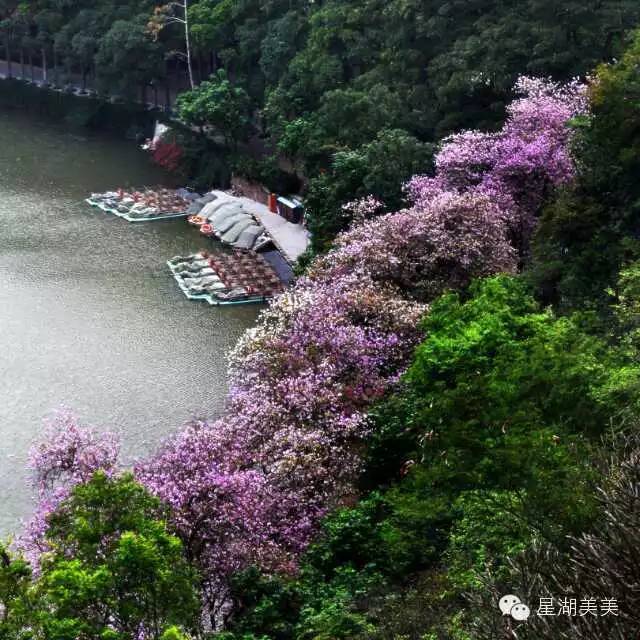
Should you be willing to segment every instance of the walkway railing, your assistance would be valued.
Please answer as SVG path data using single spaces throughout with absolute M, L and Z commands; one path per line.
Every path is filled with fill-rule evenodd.
M 44 69 L 38 66 L 20 62 L 0 60 L 0 78 L 20 80 L 45 89 L 68 93 L 81 97 L 99 97 L 111 102 L 130 102 L 141 105 L 148 109 L 159 109 L 171 113 L 177 97 L 181 89 L 165 84 L 161 85 L 151 84 L 141 86 L 137 96 L 123 96 L 106 91 L 98 91 L 94 86 L 91 78 L 84 78 L 79 74 L 62 73 L 52 68 Z

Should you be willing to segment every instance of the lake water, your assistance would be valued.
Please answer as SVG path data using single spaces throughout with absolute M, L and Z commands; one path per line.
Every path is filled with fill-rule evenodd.
M 211 243 L 182 220 L 132 224 L 83 203 L 89 193 L 124 186 L 154 185 L 166 179 L 131 142 L 80 133 L 18 114 L 0 111 L 0 507 L 0 538 L 18 531 L 20 519 L 28 515 L 32 505 L 25 467 L 28 448 L 41 431 L 43 418 L 62 405 L 72 408 L 83 422 L 121 432 L 126 460 L 149 451 L 192 416 L 217 415 L 222 410 L 226 387 L 226 354 L 246 328 L 254 324 L 260 308 L 253 306 L 213 307 L 184 299 L 164 264 L 169 257 L 211 247 Z

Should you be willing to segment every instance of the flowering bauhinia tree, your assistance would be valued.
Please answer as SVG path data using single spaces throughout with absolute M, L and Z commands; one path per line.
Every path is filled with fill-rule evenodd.
M 571 150 L 573 131 L 569 124 L 572 118 L 589 114 L 587 85 L 575 80 L 567 84 L 556 83 L 550 80 L 522 77 L 516 82 L 515 92 L 521 96 L 507 107 L 507 119 L 502 129 L 495 133 L 468 131 L 453 135 L 444 140 L 435 160 L 436 172 L 434 177 L 416 176 L 407 185 L 408 195 L 418 207 L 427 204 L 440 192 L 473 193 L 485 195 L 504 212 L 513 245 L 523 256 L 527 253 L 529 239 L 541 206 L 551 189 L 570 182 L 575 177 L 575 165 Z
M 294 571 L 298 554 L 307 546 L 321 516 L 350 492 L 360 469 L 359 453 L 367 433 L 366 408 L 385 393 L 397 379 L 420 335 L 417 325 L 426 308 L 401 299 L 396 291 L 379 287 L 365 277 L 349 274 L 330 284 L 303 279 L 271 305 L 256 328 L 248 332 L 231 355 L 229 415 L 213 424 L 195 423 L 162 447 L 156 456 L 137 466 L 136 477 L 149 489 L 172 506 L 175 524 L 192 558 L 205 577 L 204 592 L 210 616 L 217 618 L 227 603 L 226 579 L 235 571 L 252 564 L 273 571 Z
M 256 328 L 247 332 L 232 354 L 230 372 L 229 419 L 224 422 L 242 441 L 252 468 L 260 468 L 277 490 L 296 492 L 312 514 L 320 514 L 350 493 L 359 471 L 360 451 L 367 434 L 366 410 L 388 391 L 401 374 L 419 337 L 418 322 L 427 307 L 407 301 L 417 292 L 427 301 L 448 288 L 464 288 L 472 278 L 517 269 L 518 251 L 511 238 L 515 219 L 537 213 L 544 190 L 570 180 L 574 172 L 569 146 L 572 139 L 568 119 L 586 112 L 585 87 L 576 82 L 563 86 L 547 81 L 521 78 L 515 88 L 522 96 L 511 105 L 504 129 L 496 134 L 469 133 L 445 141 L 438 158 L 435 178 L 415 178 L 407 188 L 414 201 L 413 208 L 359 224 L 338 239 L 336 249 L 313 265 L 308 278 L 302 279 L 270 307 Z M 371 213 L 379 204 L 370 198 L 347 205 Z
M 246 425 L 243 430 L 251 440 L 250 447 L 256 460 L 270 473 L 276 473 L 293 485 L 302 487 L 324 503 L 338 487 L 345 491 L 355 477 L 358 456 L 354 454 L 354 446 L 366 433 L 366 409 L 387 392 L 405 366 L 421 334 L 416 325 L 426 310 L 424 306 L 404 300 L 397 290 L 377 285 L 363 273 L 348 273 L 329 281 L 318 281 L 302 278 L 264 313 L 258 327 L 247 332 L 231 355 L 229 405 L 233 414 L 244 417 Z
M 188 559 L 198 567 L 202 579 L 201 588 L 205 613 L 209 618 L 212 629 L 218 627 L 229 605 L 228 579 L 235 572 L 254 565 L 271 572 L 291 572 L 295 567 L 295 559 L 308 543 L 318 514 L 312 514 L 296 491 L 283 491 L 248 457 L 241 431 L 228 419 L 212 423 L 195 422 L 165 444 L 154 457 L 137 465 L 136 478 L 149 490 L 169 505 L 173 514 L 172 525 L 185 544 Z
M 517 254 L 508 238 L 507 215 L 489 196 L 481 193 L 434 190 L 430 197 L 419 200 L 411 209 L 383 216 L 356 227 L 338 237 L 335 249 L 312 265 L 310 273 L 313 278 L 329 282 L 344 272 L 364 272 L 376 282 L 396 285 L 405 295 L 410 294 L 429 301 L 446 289 L 458 289 L 467 286 L 472 278 L 503 272 L 513 272 L 517 265 Z
M 82 426 L 74 415 L 68 409 L 61 409 L 46 421 L 42 440 L 30 450 L 28 465 L 32 472 L 32 484 L 35 490 L 38 502 L 34 514 L 25 527 L 25 530 L 17 545 L 37 570 L 40 554 L 47 550 L 45 535 L 47 527 L 47 518 L 69 494 L 74 486 L 88 481 L 96 471 L 102 470 L 109 474 L 113 473 L 116 469 L 120 446 L 119 438 L 114 433 L 98 431 L 91 427 Z
M 361 224 L 370 218 L 378 214 L 384 210 L 384 203 L 371 195 L 369 195 L 353 201 L 350 201 L 342 205 L 342 210 L 352 222 L 353 225 Z

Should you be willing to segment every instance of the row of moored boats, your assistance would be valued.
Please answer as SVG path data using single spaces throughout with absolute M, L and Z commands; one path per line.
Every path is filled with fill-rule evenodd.
M 203 235 L 217 238 L 222 242 L 232 246 L 237 249 L 259 251 L 272 243 L 271 239 L 263 227 L 252 214 L 245 210 L 241 200 L 234 198 L 219 197 L 203 206 L 199 213 L 188 217 L 188 223 L 198 227 Z
M 272 265 L 258 251 L 271 246 L 272 240 L 263 227 L 252 214 L 246 211 L 239 199 L 213 193 L 201 195 L 185 189 L 172 190 L 166 188 L 131 190 L 119 189 L 102 193 L 92 193 L 87 203 L 132 222 L 157 220 L 182 217 L 187 217 L 190 224 L 198 227 L 203 235 L 216 238 L 235 249 L 232 253 L 211 253 L 204 251 L 185 256 L 176 256 L 167 261 L 167 265 L 183 293 L 190 299 L 204 300 L 213 305 L 235 304 L 266 301 L 283 290 L 282 282 Z
M 254 253 L 235 252 L 231 254 L 210 254 L 206 251 L 186 256 L 176 256 L 168 261 L 167 263 L 178 285 L 188 298 L 205 300 L 213 305 L 247 302 L 262 302 L 282 291 L 283 286 L 278 276 L 272 267 L 260 254 Z
M 115 191 L 110 191 L 103 193 L 93 193 L 86 201 L 91 205 L 104 211 L 133 222 L 172 218 L 185 217 L 196 211 L 195 202 L 202 198 L 199 194 L 183 189 L 175 190 L 163 188 L 155 189 L 148 188 L 130 191 L 120 188 Z

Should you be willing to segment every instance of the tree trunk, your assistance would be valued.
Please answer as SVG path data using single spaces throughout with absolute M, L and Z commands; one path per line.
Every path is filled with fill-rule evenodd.
M 204 74 L 205 72 L 205 61 L 204 61 L 201 53 L 198 53 L 197 58 L 198 79 L 198 83 L 201 84 L 205 78 Z
M 5 43 L 6 54 L 7 66 L 7 74 L 8 78 L 12 78 L 11 52 L 10 47 L 9 36 L 8 34 Z
M 21 79 L 24 79 L 25 75 L 25 62 L 24 51 L 22 47 L 20 49 L 20 59 L 21 75 Z
M 157 110 L 158 107 L 158 89 L 156 84 L 154 83 L 153 87 L 154 101 L 154 105 Z
M 29 51 L 29 55 L 30 77 L 32 82 L 36 81 L 35 80 L 34 68 L 33 61 L 33 56 L 32 51 Z
M 165 106 L 167 110 L 167 111 L 171 109 L 171 97 L 169 85 L 165 85 Z
M 54 45 L 53 52 L 53 65 L 54 83 L 57 87 L 59 78 L 58 77 L 58 68 L 57 51 Z
M 82 72 L 82 90 L 84 91 L 86 88 L 87 72 L 87 68 L 84 66 L 83 65 Z
M 48 79 L 47 60 L 46 51 L 44 47 L 42 49 L 42 81 L 46 84 Z
M 184 16 L 185 38 L 186 52 L 187 60 L 188 76 L 191 90 L 195 87 L 193 74 L 192 61 L 191 46 L 190 42 L 188 4 L 188 0 L 184 0 Z

